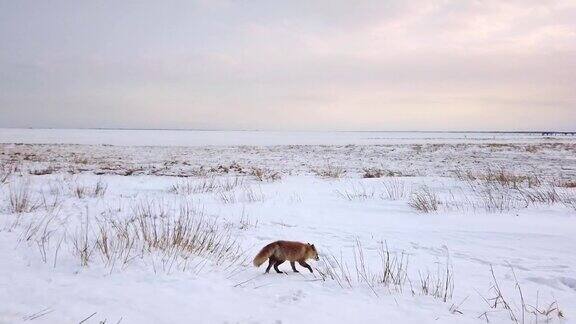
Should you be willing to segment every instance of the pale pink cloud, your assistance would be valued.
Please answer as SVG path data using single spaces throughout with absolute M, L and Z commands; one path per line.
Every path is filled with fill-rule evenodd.
M 26 0 L 0 4 L 0 100 L 1 126 L 132 127 L 311 129 L 507 129 L 549 128 L 572 129 L 576 126 L 576 4 L 572 1 L 361 1 L 294 1 L 290 2 L 182 1 L 127 3 L 81 3 L 61 0 L 48 5 Z

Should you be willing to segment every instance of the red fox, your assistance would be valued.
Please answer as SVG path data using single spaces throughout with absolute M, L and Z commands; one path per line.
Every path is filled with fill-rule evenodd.
M 295 262 L 297 262 L 302 266 L 308 269 L 312 274 L 313 271 L 310 265 L 306 263 L 306 259 L 311 259 L 320 260 L 315 246 L 313 244 L 289 241 L 276 241 L 265 246 L 256 256 L 253 261 L 253 263 L 257 268 L 264 263 L 268 258 L 269 263 L 265 273 L 268 273 L 271 267 L 274 266 L 275 271 L 278 273 L 284 273 L 278 269 L 278 266 L 287 260 L 289 261 L 294 272 L 299 272 L 295 266 Z

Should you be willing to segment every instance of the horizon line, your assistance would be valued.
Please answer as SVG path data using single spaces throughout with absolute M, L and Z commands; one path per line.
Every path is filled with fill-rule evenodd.
M 223 132 L 227 131 L 232 132 L 295 132 L 299 133 L 308 132 L 355 132 L 360 133 L 364 132 L 401 133 L 515 133 L 519 134 L 542 133 L 553 133 L 576 134 L 576 131 L 550 130 L 276 130 L 254 129 L 208 129 L 186 128 L 143 128 L 121 127 L 8 127 L 2 126 L 0 129 L 21 129 L 44 130 L 118 130 L 127 131 L 131 130 L 152 131 L 192 131 L 215 132 Z

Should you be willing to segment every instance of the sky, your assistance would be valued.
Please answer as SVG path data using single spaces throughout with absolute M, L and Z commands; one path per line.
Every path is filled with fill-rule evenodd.
M 576 1 L 402 1 L 373 0 L 353 1 L 276 0 L 233 1 L 204 0 L 124 1 L 72 1 L 0 0 L 0 127 L 233 129 L 296 130 L 576 130 Z

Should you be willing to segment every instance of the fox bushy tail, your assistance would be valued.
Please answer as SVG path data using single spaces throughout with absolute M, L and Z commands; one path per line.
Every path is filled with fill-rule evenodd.
M 276 243 L 272 243 L 267 245 L 263 248 L 260 251 L 256 256 L 253 261 L 254 266 L 258 267 L 264 263 L 268 258 L 274 254 L 276 247 Z

